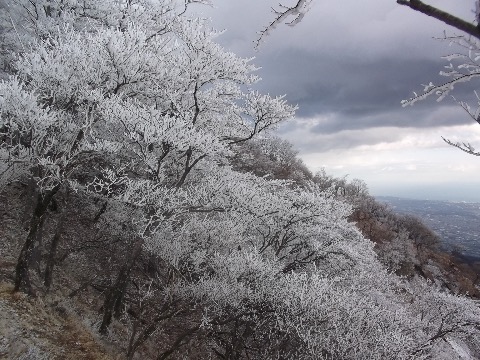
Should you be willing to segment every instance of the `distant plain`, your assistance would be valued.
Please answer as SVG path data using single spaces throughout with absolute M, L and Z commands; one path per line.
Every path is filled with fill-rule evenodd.
M 480 203 L 456 202 L 448 201 L 426 200 L 422 200 L 383 196 L 377 196 L 376 199 L 381 202 L 388 204 L 396 213 L 414 215 L 418 217 L 440 237 L 444 248 L 451 251 L 455 251 L 468 261 L 480 261 Z

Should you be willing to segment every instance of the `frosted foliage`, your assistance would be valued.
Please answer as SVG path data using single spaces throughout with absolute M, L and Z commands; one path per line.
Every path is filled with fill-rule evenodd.
M 0 82 L 0 134 L 3 140 L 0 144 L 2 160 L 7 166 L 16 167 L 22 166 L 39 165 L 44 168 L 43 174 L 37 174 L 37 180 L 46 188 L 53 186 L 61 175 L 59 164 L 67 162 L 66 156 L 55 159 L 50 155 L 56 152 L 65 145 L 73 127 L 69 121 L 65 122 L 60 130 L 60 120 L 54 112 L 50 112 L 48 108 L 38 106 L 37 96 L 27 92 L 17 78 L 13 78 L 8 82 Z M 52 134 L 53 129 L 57 130 L 56 135 Z
M 393 275 L 389 275 L 375 258 L 372 244 L 361 237 L 351 224 L 342 221 L 349 207 L 337 201 L 328 193 L 300 193 L 282 186 L 280 182 L 270 182 L 245 174 L 237 174 L 238 184 L 226 168 L 222 168 L 226 181 L 222 183 L 218 170 L 211 186 L 202 186 L 199 201 L 208 205 L 211 212 L 199 214 L 195 220 L 191 218 L 173 233 L 161 232 L 150 242 L 153 251 L 161 252 L 178 269 L 183 269 L 188 276 L 194 276 L 195 282 L 180 280 L 176 292 L 182 296 L 190 296 L 209 304 L 204 326 L 211 326 L 219 316 L 235 313 L 241 314 L 256 309 L 274 308 L 278 328 L 302 339 L 301 358 L 337 357 L 353 359 L 388 359 L 409 358 L 414 351 L 420 359 L 432 349 L 429 337 L 438 329 L 429 325 L 431 320 L 420 315 L 426 310 L 429 295 L 419 295 L 419 303 L 409 307 L 410 296 L 403 297 L 399 291 L 403 286 Z M 296 244 L 309 245 L 319 255 L 310 263 L 304 264 L 303 271 L 284 271 L 293 258 L 288 249 Z M 266 227 L 272 233 L 283 230 L 297 220 L 302 225 L 292 233 L 292 242 L 280 245 L 286 237 L 274 237 L 268 245 L 265 239 Z M 430 307 L 435 316 L 443 316 L 438 309 Z M 465 317 L 471 308 L 457 311 Z M 207 183 L 211 181 L 206 175 L 202 180 Z
M 6 137 L 8 132 L 17 134 L 16 138 L 13 137 L 2 143 L 5 147 L 15 148 L 15 146 L 22 147 L 22 138 L 27 136 L 31 138 L 23 140 L 24 142 L 33 141 L 37 142 L 31 149 L 36 153 L 42 152 L 43 147 L 47 146 L 45 137 L 48 129 L 58 123 L 56 116 L 38 105 L 36 96 L 26 91 L 17 78 L 14 78 L 8 82 L 2 81 L 0 85 L 0 106 L 1 121 L 0 125 L 3 130 L 2 135 Z
M 430 82 L 422 85 L 423 89 L 419 95 L 414 91 L 414 96 L 408 99 L 402 101 L 402 106 L 412 105 L 419 101 L 431 96 L 436 97 L 438 102 L 442 101 L 447 97 L 451 97 L 459 106 L 463 108 L 469 117 L 476 122 L 480 124 L 480 99 L 477 91 L 473 91 L 477 100 L 474 104 L 458 99 L 452 95 L 453 90 L 464 83 L 472 81 L 478 81 L 480 74 L 480 40 L 475 37 L 458 36 L 448 37 L 446 35 L 441 40 L 448 42 L 451 47 L 459 50 L 443 57 L 448 63 L 440 73 L 440 75 L 448 79 L 439 85 Z M 471 155 L 480 156 L 480 152 L 475 149 L 469 142 L 455 142 L 442 137 L 446 143 L 459 149 Z M 476 20 L 478 20 L 479 3 L 475 2 L 475 10 Z
M 268 131 L 293 116 L 296 108 L 286 103 L 284 97 L 272 97 L 255 91 L 254 65 L 214 43 L 218 34 L 206 21 L 185 16 L 185 1 L 21 1 L 9 9 L 19 23 L 18 35 L 13 29 L 7 34 L 19 36 L 21 47 L 12 63 L 17 75 L 0 84 L 0 156 L 2 177 L 31 176 L 41 192 L 61 185 L 79 192 L 89 192 L 116 204 L 121 221 L 131 213 L 128 225 L 136 234 L 136 240 L 160 262 L 159 267 L 168 271 L 169 279 L 158 292 L 177 301 L 195 305 L 196 314 L 203 314 L 202 325 L 209 348 L 216 347 L 232 322 L 249 325 L 250 333 L 241 342 L 255 350 L 249 358 L 264 359 L 286 358 L 311 359 L 397 359 L 426 358 L 446 335 L 454 343 L 477 331 L 472 324 L 478 324 L 478 311 L 469 300 L 440 293 L 426 287 L 413 291 L 379 264 L 371 243 L 347 220 L 353 209 L 338 196 L 339 186 L 303 181 L 301 186 L 291 181 L 272 180 L 234 170 L 231 161 L 238 144 L 257 140 L 264 151 L 286 166 L 295 162 L 295 153 L 288 144 L 268 139 Z M 367 189 L 361 183 L 355 183 L 347 190 L 358 195 Z M 288 12 L 299 17 L 309 2 L 304 0 L 301 8 Z M 40 13 L 37 20 L 32 18 L 35 5 Z M 440 324 L 448 333 L 438 332 Z
M 414 96 L 407 100 L 402 101 L 403 106 L 412 105 L 416 102 L 424 99 L 429 96 L 436 96 L 438 101 L 442 101 L 458 84 L 474 80 L 480 76 L 480 47 L 479 40 L 474 38 L 459 37 L 445 38 L 441 40 L 449 42 L 450 46 L 455 47 L 461 51 L 452 53 L 443 57 L 448 63 L 439 74 L 450 79 L 440 85 L 435 85 L 432 81 L 427 84 L 423 85 L 423 91 L 420 95 L 414 92 Z
M 271 294 L 268 284 L 274 282 L 278 281 L 275 275 L 279 270 L 273 262 L 266 261 L 257 251 L 234 251 L 228 256 L 217 254 L 211 257 L 211 264 L 215 270 L 215 275 L 204 277 L 194 284 L 184 286 L 181 291 L 185 293 L 208 302 L 210 314 L 218 316 L 232 311 L 237 313 L 250 309 L 255 305 L 270 300 Z
M 340 282 L 317 275 L 311 276 L 293 274 L 288 278 L 289 287 L 283 287 L 282 293 L 285 306 L 285 318 L 282 322 L 283 326 L 289 327 L 305 342 L 308 353 L 307 358 L 314 358 L 323 352 L 325 357 L 357 359 L 405 358 L 407 354 L 407 349 L 413 344 L 406 331 L 407 319 L 401 308 L 397 308 L 389 305 L 389 301 L 393 298 L 392 294 L 378 293 L 374 291 L 367 291 L 363 292 L 356 289 L 343 286 Z M 302 317 L 302 321 L 294 321 L 298 314 L 309 314 Z M 363 333 L 368 328 L 368 334 Z M 388 341 L 389 347 L 384 346 Z

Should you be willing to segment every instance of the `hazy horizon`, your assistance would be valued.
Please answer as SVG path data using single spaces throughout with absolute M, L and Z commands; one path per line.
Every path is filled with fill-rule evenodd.
M 473 187 L 469 189 L 463 189 L 451 190 L 455 187 L 453 185 L 450 187 L 428 189 L 424 187 L 410 188 L 401 188 L 389 190 L 370 190 L 371 195 L 375 197 L 393 197 L 416 200 L 423 200 L 446 201 L 457 202 L 480 203 L 480 195 L 473 195 Z

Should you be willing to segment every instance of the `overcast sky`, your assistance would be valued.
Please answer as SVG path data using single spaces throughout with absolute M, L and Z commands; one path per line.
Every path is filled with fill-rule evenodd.
M 263 80 L 257 85 L 261 91 L 276 95 L 286 94 L 289 101 L 299 106 L 296 118 L 278 130 L 279 135 L 293 143 L 307 166 L 314 172 L 324 167 L 329 174 L 363 179 L 367 183 L 372 194 L 417 198 L 480 201 L 480 158 L 466 154 L 444 143 L 441 135 L 455 141 L 465 140 L 480 149 L 480 127 L 457 105 L 449 98 L 438 104 L 433 98 L 405 108 L 401 108 L 401 100 L 411 97 L 414 91 L 421 92 L 423 84 L 443 82 L 439 72 L 447 62 L 439 57 L 456 51 L 445 42 L 434 40 L 446 31 L 448 35 L 460 34 L 444 24 L 397 4 L 395 0 L 314 0 L 309 12 L 302 22 L 294 27 L 279 26 L 255 52 L 254 43 L 258 31 L 274 18 L 269 8 L 278 4 L 278 0 L 214 0 L 214 9 L 196 8 L 196 11 L 211 17 L 215 28 L 227 30 L 218 40 L 223 46 L 243 57 L 256 57 L 253 63 L 262 68 L 257 73 Z M 474 0 L 431 0 L 429 3 L 467 19 L 473 19 Z M 457 89 L 454 95 L 461 99 L 471 99 L 476 83 Z

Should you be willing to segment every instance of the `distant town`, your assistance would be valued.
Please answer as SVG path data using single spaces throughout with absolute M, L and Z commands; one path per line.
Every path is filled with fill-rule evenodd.
M 455 202 L 445 201 L 423 200 L 410 199 L 384 196 L 376 196 L 378 201 L 386 203 L 398 213 L 415 215 L 424 221 L 424 223 L 437 233 L 441 239 L 443 245 L 447 250 L 455 252 L 467 260 L 472 261 L 480 261 L 480 203 Z

